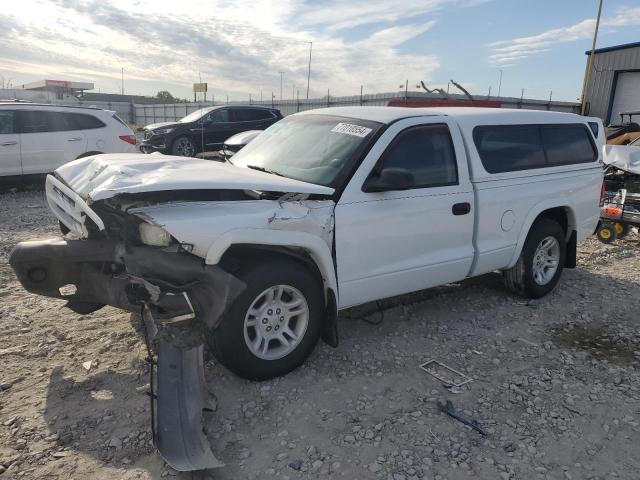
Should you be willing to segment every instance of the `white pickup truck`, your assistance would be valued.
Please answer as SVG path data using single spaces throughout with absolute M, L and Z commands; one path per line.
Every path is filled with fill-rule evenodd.
M 603 178 L 601 158 L 604 130 L 599 120 L 558 112 L 470 108 L 417 109 L 386 107 L 349 107 L 315 110 L 292 115 L 271 126 L 226 163 L 159 155 L 101 155 L 77 160 L 60 167 L 46 183 L 46 197 L 67 236 L 61 238 L 20 243 L 9 259 L 23 286 L 29 291 L 63 299 L 74 312 L 89 313 L 107 304 L 143 313 L 162 332 L 172 330 L 159 344 L 189 365 L 185 350 L 206 341 L 220 362 L 244 378 L 265 379 L 287 373 L 305 361 L 320 337 L 337 345 L 336 319 L 340 309 L 502 270 L 508 289 L 530 298 L 543 296 L 555 287 L 564 267 L 575 267 L 576 243 L 593 233 L 599 220 L 599 202 Z

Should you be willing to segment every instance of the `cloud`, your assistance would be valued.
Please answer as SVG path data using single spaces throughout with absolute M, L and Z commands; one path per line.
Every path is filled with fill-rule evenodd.
M 175 0 L 25 0 L 5 5 L 0 16 L 0 29 L 4 34 L 0 70 L 33 75 L 92 81 L 112 92 L 119 83 L 120 69 L 124 67 L 126 81 L 135 86 L 138 93 L 156 93 L 160 84 L 181 96 L 190 96 L 191 85 L 201 75 L 215 93 L 247 98 L 250 92 L 255 99 L 263 89 L 265 99 L 274 91 L 278 97 L 280 88 L 280 71 L 284 72 L 286 98 L 291 98 L 292 86 L 305 95 L 309 44 L 313 40 L 311 91 L 312 95 L 324 95 L 329 87 L 332 95 L 355 94 L 363 84 L 366 91 L 394 89 L 407 78 L 428 80 L 439 65 L 439 59 L 433 54 L 406 54 L 398 47 L 432 28 L 437 19 L 417 19 L 415 15 L 436 11 L 446 5 L 468 6 L 484 0 L 411 0 L 402 8 L 377 0 L 307 5 L 303 0 L 255 0 L 250 4 L 217 0 L 182 0 L 178 14 Z M 348 40 L 335 30 L 368 23 L 376 23 L 372 33 L 359 41 Z M 391 26 L 393 20 L 402 20 L 401 25 Z
M 576 24 L 566 27 L 551 29 L 536 35 L 495 42 L 490 44 L 491 52 L 489 58 L 491 62 L 502 65 L 550 51 L 554 45 L 592 38 L 595 27 L 595 19 L 586 19 Z M 622 27 L 635 26 L 640 26 L 640 7 L 619 10 L 614 17 L 602 18 L 600 29 L 605 30 L 611 30 Z

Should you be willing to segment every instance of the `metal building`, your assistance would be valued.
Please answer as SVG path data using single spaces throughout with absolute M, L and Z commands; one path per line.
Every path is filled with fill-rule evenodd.
M 587 111 L 589 115 L 600 117 L 604 121 L 605 125 L 621 123 L 620 112 L 640 111 L 640 42 L 636 42 L 594 50 L 595 52 L 594 61 L 587 96 Z M 591 51 L 584 52 L 589 55 Z

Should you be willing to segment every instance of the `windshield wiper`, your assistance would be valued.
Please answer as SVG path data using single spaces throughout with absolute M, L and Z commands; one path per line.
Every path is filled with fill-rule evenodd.
M 252 169 L 263 172 L 279 176 L 284 177 L 284 175 L 280 173 L 265 168 L 260 166 L 252 165 L 246 165 L 246 167 Z

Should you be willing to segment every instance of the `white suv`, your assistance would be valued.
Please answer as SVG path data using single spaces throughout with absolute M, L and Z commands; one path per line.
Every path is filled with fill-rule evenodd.
M 89 155 L 101 153 L 126 153 L 135 152 L 136 139 L 132 130 L 112 111 L 82 107 L 68 107 L 15 102 L 0 102 L 0 177 L 17 176 L 48 173 L 65 163 Z

